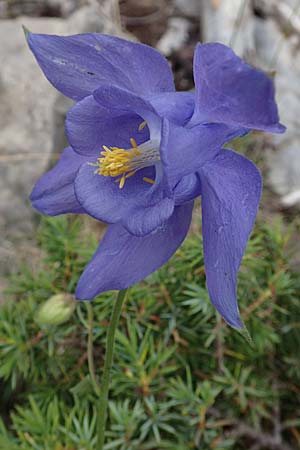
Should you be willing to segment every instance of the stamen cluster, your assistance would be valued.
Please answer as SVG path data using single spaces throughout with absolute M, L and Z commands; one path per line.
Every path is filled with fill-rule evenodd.
M 132 147 L 127 149 L 116 147 L 103 146 L 104 151 L 101 152 L 101 157 L 97 158 L 97 163 L 95 164 L 98 168 L 95 173 L 105 176 L 117 177 L 121 175 L 122 176 L 114 181 L 119 182 L 119 188 L 123 188 L 126 180 L 128 178 L 135 174 L 140 169 L 153 165 L 159 158 L 157 154 L 157 149 L 151 151 L 147 153 L 143 150 L 143 144 L 139 147 L 133 137 L 130 140 Z M 153 180 L 144 176 L 143 180 L 151 184 L 155 184 Z M 147 142 L 145 147 L 149 146 Z

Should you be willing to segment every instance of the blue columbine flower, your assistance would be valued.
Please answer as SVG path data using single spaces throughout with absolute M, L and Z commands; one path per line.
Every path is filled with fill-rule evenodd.
M 247 158 L 221 147 L 233 138 L 247 134 L 253 129 L 281 133 L 285 129 L 279 122 L 272 81 L 262 72 L 249 66 L 224 45 L 212 43 L 196 46 L 194 64 L 195 92 L 175 92 L 172 75 L 167 62 L 157 51 L 145 45 L 99 34 L 90 34 L 62 37 L 27 33 L 28 43 L 46 77 L 62 93 L 76 102 L 66 116 L 66 132 L 70 146 L 65 149 L 58 164 L 38 181 L 31 195 L 33 206 L 44 214 L 85 213 L 110 225 L 97 251 L 80 278 L 76 292 L 78 299 L 91 299 L 103 291 L 123 289 L 143 279 L 166 262 L 185 239 L 191 220 L 194 198 L 202 195 L 203 238 L 207 285 L 212 302 L 227 322 L 236 329 L 242 327 L 238 309 L 236 293 L 237 273 L 256 214 L 261 193 L 261 176 L 256 167 Z

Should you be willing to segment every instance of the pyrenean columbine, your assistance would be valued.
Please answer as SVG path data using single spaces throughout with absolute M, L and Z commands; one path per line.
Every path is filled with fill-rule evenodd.
M 200 44 L 196 47 L 194 59 L 195 92 L 175 92 L 172 74 L 166 60 L 155 50 L 145 45 L 99 34 L 87 34 L 62 37 L 28 33 L 27 38 L 30 47 L 46 77 L 62 93 L 76 102 L 66 116 L 66 131 L 69 143 L 57 165 L 40 179 L 34 187 L 31 198 L 34 207 L 44 214 L 85 213 L 110 225 L 94 256 L 80 278 L 76 292 L 76 298 L 87 300 L 107 290 L 121 290 L 143 279 L 166 262 L 185 239 L 191 220 L 194 198 L 201 194 L 204 250 L 207 284 L 211 300 L 219 312 L 232 327 L 243 327 L 239 314 L 236 292 L 237 273 L 256 215 L 261 192 L 261 176 L 254 164 L 244 157 L 221 147 L 235 137 L 245 135 L 253 129 L 281 133 L 286 129 L 279 123 L 272 81 L 262 72 L 246 64 L 228 47 L 216 43 Z

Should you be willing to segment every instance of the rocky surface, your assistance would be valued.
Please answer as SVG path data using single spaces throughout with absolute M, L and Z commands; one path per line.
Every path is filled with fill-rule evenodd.
M 59 18 L 41 18 L 21 17 L 16 20 L 1 20 L 0 35 L 1 42 L 0 59 L 1 70 L 0 79 L 0 195 L 0 274 L 5 274 L 14 270 L 16 260 L 31 250 L 30 236 L 32 236 L 34 227 L 33 218 L 34 213 L 29 202 L 28 197 L 35 181 L 46 170 L 52 165 L 65 145 L 64 124 L 65 113 L 71 104 L 70 100 L 58 93 L 48 82 L 43 75 L 27 46 L 22 29 L 22 24 L 32 31 L 55 34 L 68 34 L 92 31 L 114 34 L 119 32 L 109 17 L 95 6 L 87 6 L 78 10 L 66 20 Z
M 67 17 L 77 9 L 88 4 L 88 0 L 0 0 L 0 18 L 3 19 L 15 18 L 21 15 L 27 15 L 35 17 Z
M 232 46 L 236 52 L 258 66 L 269 72 L 273 72 L 276 86 L 276 92 L 281 121 L 287 128 L 287 132 L 283 135 L 272 137 L 272 146 L 266 150 L 268 155 L 267 162 L 269 175 L 268 180 L 271 187 L 280 197 L 280 202 L 283 207 L 300 206 L 300 117 L 299 113 L 300 97 L 300 5 L 291 0 L 254 0 L 250 3 L 243 0 L 209 0 L 202 2 L 201 25 L 204 41 L 219 41 Z
M 280 197 L 282 207 L 300 206 L 300 105 L 300 34 L 300 17 L 299 20 L 298 31 L 294 30 L 286 34 L 287 29 L 284 21 L 276 21 L 271 15 L 270 18 L 256 19 L 256 42 L 257 54 L 260 66 L 268 70 L 273 70 L 275 74 L 276 92 L 281 121 L 287 128 L 287 132 L 282 135 L 273 137 L 274 149 L 268 149 L 269 182 L 272 188 Z M 291 8 L 289 15 L 292 17 Z
M 253 23 L 254 25 L 253 15 L 251 7 L 251 2 L 243 0 L 209 0 L 201 2 L 201 14 L 200 16 L 203 41 L 207 42 L 214 41 L 221 42 L 227 45 L 231 45 L 237 53 L 244 56 L 252 53 L 254 46 Z

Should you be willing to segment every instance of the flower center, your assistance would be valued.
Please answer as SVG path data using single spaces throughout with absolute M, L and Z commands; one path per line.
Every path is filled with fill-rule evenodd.
M 123 188 L 125 181 L 139 170 L 143 168 L 153 166 L 160 160 L 158 143 L 150 139 L 142 144 L 137 145 L 135 139 L 131 138 L 130 141 L 132 147 L 128 149 L 113 147 L 103 146 L 104 151 L 101 152 L 101 156 L 97 160 L 96 166 L 98 167 L 95 173 L 105 176 L 118 177 L 115 181 L 119 183 L 119 188 Z M 155 181 L 144 176 L 143 180 L 151 184 L 155 184 Z

